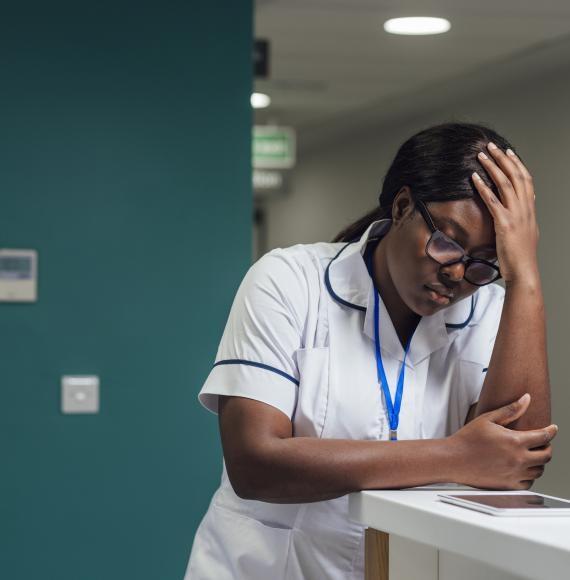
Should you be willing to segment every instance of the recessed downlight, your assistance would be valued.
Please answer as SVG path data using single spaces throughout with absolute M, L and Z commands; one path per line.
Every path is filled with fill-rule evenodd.
M 261 93 L 253 93 L 251 96 L 251 106 L 256 109 L 266 108 L 270 105 L 271 101 L 270 97 L 268 95 Z
M 406 35 L 428 35 L 446 33 L 451 27 L 450 22 L 444 18 L 428 17 L 403 17 L 401 18 L 395 18 L 387 20 L 384 24 L 384 29 L 387 33 Z

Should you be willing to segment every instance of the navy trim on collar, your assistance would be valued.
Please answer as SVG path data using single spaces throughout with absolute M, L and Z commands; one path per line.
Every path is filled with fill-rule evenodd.
M 474 297 L 472 294 L 471 299 L 471 308 L 470 313 L 467 319 L 462 323 L 456 324 L 450 323 L 446 323 L 446 327 L 452 329 L 461 329 L 466 327 L 471 320 L 473 316 L 475 308 L 474 301 Z
M 366 307 L 361 306 L 347 301 L 340 297 L 333 289 L 330 280 L 329 270 L 332 264 L 344 251 L 348 247 L 356 241 L 346 243 L 336 255 L 330 261 L 325 271 L 325 284 L 328 291 L 334 299 L 343 305 L 361 311 L 366 312 Z M 474 314 L 475 306 L 474 296 L 472 294 L 471 299 L 471 306 L 468 318 L 463 323 L 445 323 L 446 329 L 462 329 L 466 327 L 472 319 Z
M 327 266 L 325 273 L 325 284 L 329 293 L 335 300 L 344 305 L 355 309 L 361 311 L 366 312 L 366 308 L 362 306 L 351 303 L 343 299 L 335 293 L 330 282 L 330 277 L 329 270 L 332 264 L 341 254 L 346 248 L 356 242 L 348 242 L 331 260 Z

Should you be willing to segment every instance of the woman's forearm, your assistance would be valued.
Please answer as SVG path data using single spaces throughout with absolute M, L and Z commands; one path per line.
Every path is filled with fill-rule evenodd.
M 525 279 L 507 284 L 504 304 L 500 324 L 491 359 L 476 411 L 476 416 L 516 400 L 527 391 L 531 396 L 531 401 L 527 412 L 509 427 L 519 430 L 527 430 L 545 427 L 551 423 L 551 410 L 549 377 L 547 359 L 545 313 L 540 277 L 537 271 Z
M 248 474 L 233 473 L 233 482 L 244 481 L 244 487 L 235 490 L 244 498 L 277 503 L 298 503 L 328 500 L 353 492 L 368 489 L 402 488 L 453 481 L 458 460 L 452 439 L 438 439 L 391 441 L 368 441 L 293 437 L 274 441 L 266 446 L 263 453 L 257 453 L 255 461 L 244 461 L 243 466 L 247 465 Z

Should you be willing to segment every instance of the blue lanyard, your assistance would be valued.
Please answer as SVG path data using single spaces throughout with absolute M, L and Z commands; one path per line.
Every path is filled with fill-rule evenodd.
M 410 338 L 406 347 L 402 367 L 399 374 L 395 400 L 393 405 L 389 388 L 382 361 L 380 346 L 380 336 L 379 327 L 380 323 L 379 316 L 379 294 L 374 286 L 374 314 L 375 338 L 375 350 L 377 366 L 378 379 L 382 386 L 388 412 L 388 416 L 390 425 L 390 440 L 397 440 L 397 432 L 399 421 L 399 416 L 403 392 L 405 373 L 405 363 L 407 355 L 409 351 L 413 334 Z M 372 279 L 373 287 L 375 282 L 372 277 L 372 266 L 371 264 L 372 252 L 368 256 L 368 268 Z

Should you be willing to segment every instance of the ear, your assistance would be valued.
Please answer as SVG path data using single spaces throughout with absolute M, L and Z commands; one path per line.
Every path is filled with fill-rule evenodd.
M 407 186 L 403 186 L 395 196 L 392 206 L 392 214 L 393 226 L 402 225 L 414 217 L 415 205 L 411 195 L 411 189 Z

